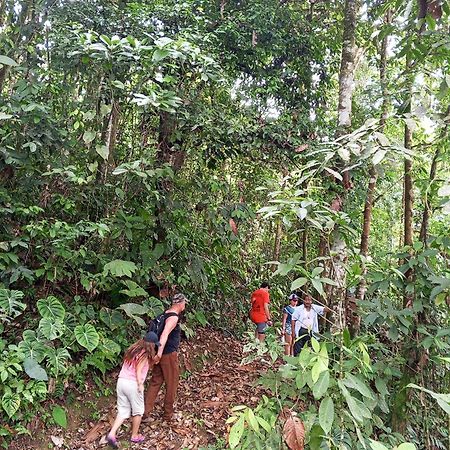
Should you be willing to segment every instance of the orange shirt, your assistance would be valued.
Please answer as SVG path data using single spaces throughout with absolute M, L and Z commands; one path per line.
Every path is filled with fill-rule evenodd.
M 269 304 L 270 302 L 269 292 L 265 289 L 261 288 L 252 293 L 251 300 L 251 305 L 252 305 L 250 313 L 250 318 L 254 323 L 258 323 L 267 322 L 268 320 L 264 307 L 265 304 Z

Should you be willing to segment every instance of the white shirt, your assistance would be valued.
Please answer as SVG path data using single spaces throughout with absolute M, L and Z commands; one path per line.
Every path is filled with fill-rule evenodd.
M 295 326 L 295 335 L 298 336 L 299 328 L 305 328 L 311 330 L 317 334 L 319 330 L 318 325 L 318 315 L 323 315 L 324 311 L 324 307 L 316 305 L 312 305 L 309 311 L 305 308 L 304 304 L 294 308 L 294 311 L 292 315 L 292 320 L 296 321 Z

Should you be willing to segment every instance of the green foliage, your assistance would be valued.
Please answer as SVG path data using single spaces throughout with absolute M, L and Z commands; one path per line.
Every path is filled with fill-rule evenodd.
M 96 330 L 94 326 L 90 324 L 83 325 L 77 325 L 74 330 L 74 334 L 77 341 L 81 346 L 86 348 L 90 353 L 97 347 L 99 343 L 99 335 Z
M 22 313 L 26 308 L 26 304 L 20 301 L 24 297 L 24 293 L 22 291 L 5 289 L 0 289 L 0 318 L 2 322 L 10 321 Z
M 67 418 L 65 410 L 61 407 L 59 406 L 55 406 L 52 410 L 52 416 L 57 425 L 58 425 L 64 428 L 67 428 Z
M 48 377 L 46 371 L 41 367 L 37 361 L 29 357 L 26 357 L 23 362 L 24 370 L 29 377 L 36 380 L 41 381 L 47 381 Z

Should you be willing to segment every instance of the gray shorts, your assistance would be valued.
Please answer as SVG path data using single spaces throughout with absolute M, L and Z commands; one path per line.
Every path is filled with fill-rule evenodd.
M 138 388 L 137 381 L 123 378 L 119 378 L 117 382 L 117 405 L 118 415 L 122 418 L 128 418 L 132 415 L 133 416 L 144 415 L 144 393 L 139 393 Z
M 266 322 L 261 322 L 263 323 L 257 323 L 256 325 L 256 329 L 257 333 L 261 334 L 265 334 L 266 329 L 268 326 Z

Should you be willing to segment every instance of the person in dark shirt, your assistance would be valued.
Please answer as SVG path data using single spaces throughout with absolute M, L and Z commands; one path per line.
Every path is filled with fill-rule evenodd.
M 174 404 L 180 375 L 178 357 L 178 349 L 180 342 L 180 337 L 181 331 L 179 322 L 180 318 L 179 315 L 185 309 L 187 300 L 183 294 L 179 293 L 173 296 L 171 307 L 165 311 L 165 321 L 164 328 L 160 336 L 158 352 L 153 360 L 155 364 L 153 368 L 152 375 L 145 397 L 145 409 L 144 416 L 146 419 L 153 409 L 156 398 L 163 383 L 166 385 L 166 392 L 164 402 L 164 411 L 163 418 L 167 421 L 171 421 L 174 410 Z
M 289 297 L 290 304 L 283 308 L 282 329 L 283 339 L 284 337 L 285 355 L 293 356 L 293 348 L 292 335 L 293 335 L 291 326 L 292 316 L 298 301 L 298 296 L 293 292 Z

